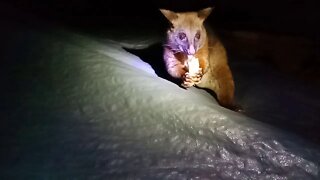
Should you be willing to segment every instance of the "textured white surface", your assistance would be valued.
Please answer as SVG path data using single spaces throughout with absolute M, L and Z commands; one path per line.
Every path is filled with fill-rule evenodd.
M 7 161 L 0 176 L 4 179 L 172 179 L 260 179 L 319 179 L 319 151 L 306 146 L 292 135 L 280 132 L 273 128 L 242 115 L 220 107 L 210 95 L 203 91 L 195 88 L 185 90 L 167 81 L 156 76 L 152 68 L 137 57 L 122 49 L 121 45 L 132 47 L 146 47 L 148 40 L 131 41 L 118 43 L 114 41 L 97 41 L 92 38 L 63 32 L 40 33 L 33 30 L 18 33 L 13 36 L 15 40 L 11 45 L 16 48 L 14 52 L 7 53 L 9 58 L 24 59 L 11 67 L 12 71 L 10 79 L 15 85 L 12 93 L 19 95 L 5 98 L 11 108 L 8 118 L 18 130 L 16 135 L 7 137 L 7 145 L 3 146 Z

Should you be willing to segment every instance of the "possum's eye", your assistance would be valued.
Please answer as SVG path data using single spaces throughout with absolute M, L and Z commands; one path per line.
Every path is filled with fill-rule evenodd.
M 186 34 L 181 32 L 178 34 L 178 38 L 181 40 L 186 40 Z
M 197 32 L 195 36 L 195 39 L 198 40 L 200 39 L 200 32 Z

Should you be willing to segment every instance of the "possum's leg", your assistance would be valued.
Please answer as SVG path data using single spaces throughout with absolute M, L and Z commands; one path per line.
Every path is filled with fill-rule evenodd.
M 223 106 L 228 108 L 233 109 L 234 105 L 234 83 L 231 72 L 228 66 L 222 65 L 224 66 L 215 67 L 213 72 L 209 70 L 207 73 L 205 73 L 201 81 L 197 86 L 202 88 L 206 88 L 212 90 L 216 94 L 219 104 Z
M 215 92 L 217 96 L 217 98 L 220 104 L 225 107 L 232 108 L 233 108 L 234 104 L 234 88 L 235 90 L 233 78 L 230 70 L 228 66 L 222 66 L 216 68 L 214 74 L 214 78 L 216 79 L 217 85 L 215 89 L 213 89 Z
M 216 88 L 212 90 L 214 90 L 217 96 L 217 98 L 220 104 L 225 107 L 230 108 L 232 109 L 234 105 L 234 83 L 230 70 L 227 66 L 222 66 L 224 67 L 219 68 L 215 74 L 215 77 L 217 84 Z

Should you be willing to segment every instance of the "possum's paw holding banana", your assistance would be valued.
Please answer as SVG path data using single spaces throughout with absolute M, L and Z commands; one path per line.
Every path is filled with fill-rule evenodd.
M 186 72 L 183 78 L 184 82 L 182 84 L 183 87 L 187 88 L 191 87 L 200 82 L 203 74 L 202 75 L 202 70 L 199 66 L 199 62 L 198 58 L 197 58 L 192 55 L 188 55 L 188 58 L 185 64 L 188 70 L 188 72 Z
M 182 85 L 184 88 L 189 88 L 195 85 L 195 82 L 194 82 L 192 77 L 191 77 L 189 72 L 186 72 L 183 79 L 184 79 Z
M 203 69 L 199 68 L 197 73 L 194 74 L 191 78 L 194 83 L 195 84 L 201 83 L 200 82 L 203 75 L 202 70 Z
M 186 88 L 192 87 L 193 86 L 199 83 L 200 83 L 202 76 L 203 75 L 202 72 L 201 68 L 198 69 L 200 70 L 196 73 L 191 75 L 189 72 L 186 72 L 183 78 L 183 81 L 182 86 Z

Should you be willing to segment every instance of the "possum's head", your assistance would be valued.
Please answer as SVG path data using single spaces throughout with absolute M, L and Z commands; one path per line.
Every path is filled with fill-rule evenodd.
M 169 10 L 161 9 L 160 10 L 164 16 L 168 19 L 171 24 L 171 27 L 168 32 L 168 40 L 167 45 L 171 47 L 174 50 L 178 52 L 183 52 L 187 54 L 192 55 L 196 53 L 198 49 L 199 49 L 203 46 L 206 39 L 206 31 L 203 23 L 207 17 L 208 17 L 212 10 L 213 9 L 209 7 L 201 10 L 197 12 L 174 12 Z

